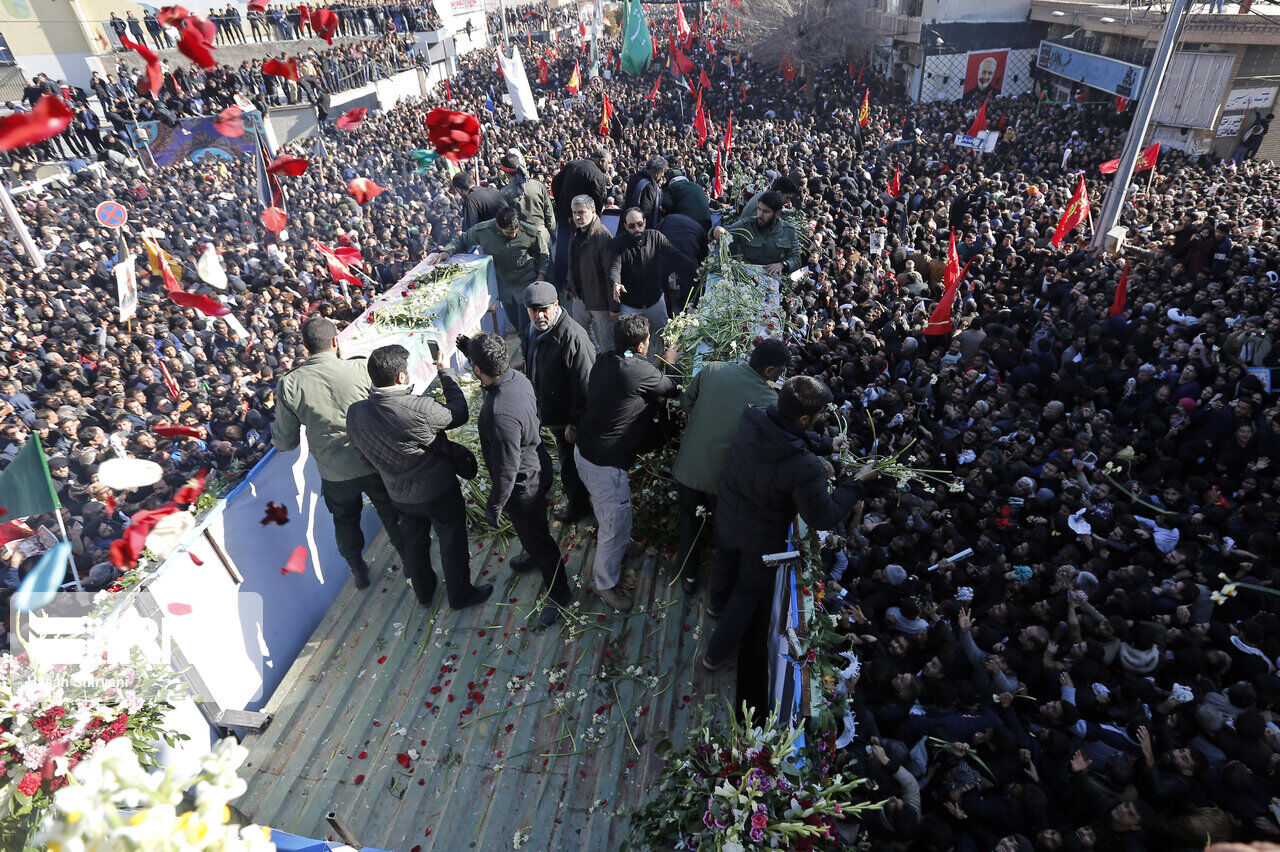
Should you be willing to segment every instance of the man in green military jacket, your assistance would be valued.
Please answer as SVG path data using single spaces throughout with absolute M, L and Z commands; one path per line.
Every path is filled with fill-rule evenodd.
M 747 363 L 709 362 L 703 365 L 682 393 L 680 404 L 688 413 L 688 424 L 671 471 L 678 484 L 679 502 L 679 550 L 676 564 L 680 565 L 685 592 L 692 595 L 697 589 L 697 561 L 700 541 L 712 528 L 711 521 L 698 518 L 699 509 L 713 509 L 720 479 L 728 462 L 729 448 L 743 412 L 748 406 L 777 404 L 777 390 L 772 383 L 782 376 L 791 360 L 788 348 L 779 338 L 766 338 L 756 345 Z
M 540 181 L 529 177 L 523 157 L 518 151 L 511 150 L 500 159 L 501 170 L 512 177 L 502 188 L 501 192 L 508 205 L 515 208 L 523 221 L 541 228 L 547 237 L 549 246 L 555 239 L 557 230 L 553 204 L 546 185 Z
M 482 252 L 492 257 L 501 301 L 509 323 L 513 324 L 523 337 L 530 323 L 529 315 L 520 302 L 525 287 L 537 280 L 545 280 L 549 273 L 550 253 L 547 238 L 542 229 L 527 222 L 521 222 L 515 209 L 508 207 L 500 211 L 495 218 L 478 224 L 456 236 L 429 259 L 436 263 L 446 262 L 453 254 L 468 251 L 473 245 L 479 245 Z
M 762 266 L 769 274 L 777 276 L 794 272 L 804 264 L 798 237 L 792 224 L 780 216 L 785 203 L 781 193 L 771 190 L 760 196 L 754 219 L 741 219 L 726 228 L 718 226 L 712 232 L 713 239 L 720 239 L 727 230 L 734 236 L 729 251 L 748 263 Z
M 281 378 L 276 389 L 276 418 L 271 426 L 273 447 L 284 452 L 299 447 L 301 427 L 307 430 L 308 450 L 319 471 L 324 502 L 333 517 L 338 553 L 348 562 L 356 588 L 365 589 L 371 584 L 363 554 L 365 540 L 361 527 L 363 495 L 368 494 L 394 548 L 403 555 L 403 543 L 398 512 L 392 503 L 380 475 L 362 459 L 348 441 L 345 416 L 351 404 L 368 396 L 371 382 L 364 358 L 345 360 L 338 356 L 337 327 L 326 317 L 314 317 L 301 324 L 301 334 L 310 358 Z

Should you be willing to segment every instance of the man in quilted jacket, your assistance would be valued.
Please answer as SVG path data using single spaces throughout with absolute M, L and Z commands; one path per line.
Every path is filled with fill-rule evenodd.
M 809 375 L 790 378 L 779 392 L 777 406 L 751 406 L 743 413 L 728 453 L 729 462 L 720 481 L 715 519 L 715 556 L 707 602 L 708 613 L 720 619 L 701 664 L 714 671 L 736 660 L 745 635 L 762 639 L 768 623 L 768 608 L 774 585 L 775 569 L 764 565 L 762 556 L 787 550 L 787 529 L 797 512 L 810 528 L 830 531 L 850 512 L 858 496 L 853 480 L 843 481 L 831 492 L 827 486 L 832 467 L 813 452 L 807 432 L 813 428 L 833 398 L 827 386 Z
M 407 350 L 398 344 L 378 348 L 369 356 L 368 369 L 372 385 L 368 399 L 353 403 L 347 413 L 348 439 L 359 455 L 380 473 L 395 507 L 400 512 L 406 559 L 405 570 L 421 606 L 431 606 L 438 585 L 430 554 L 432 529 L 439 538 L 448 604 L 455 610 L 483 603 L 492 592 L 492 585 L 474 586 L 471 579 L 464 502 L 453 466 L 443 453 L 444 431 L 466 424 L 470 412 L 456 375 L 442 358 L 435 361 L 445 399 L 444 405 L 425 395 L 413 394 L 409 383 Z

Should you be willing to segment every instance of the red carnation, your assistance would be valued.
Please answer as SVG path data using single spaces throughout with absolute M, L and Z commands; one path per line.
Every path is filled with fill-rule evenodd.
M 40 772 L 33 771 L 28 773 L 18 785 L 19 792 L 28 797 L 32 797 L 39 789 L 43 780 Z

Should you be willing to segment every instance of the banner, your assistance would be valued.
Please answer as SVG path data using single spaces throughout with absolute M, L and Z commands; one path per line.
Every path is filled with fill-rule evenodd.
M 214 160 L 234 161 L 244 154 L 252 155 L 255 150 L 255 132 L 261 129 L 261 116 L 255 112 L 242 116 L 247 133 L 239 137 L 227 137 L 218 132 L 215 126 L 216 115 L 182 119 L 173 127 L 159 121 L 140 122 L 129 127 L 128 131 L 136 145 L 147 147 L 157 166 L 163 167 L 186 161 L 198 163 Z
M 131 253 L 114 266 L 113 270 L 117 284 L 117 294 L 119 318 L 122 322 L 132 318 L 136 313 L 138 305 L 138 290 L 136 272 L 136 256 Z
M 995 50 L 972 51 L 967 54 L 966 69 L 963 87 L 963 97 L 981 101 L 991 94 L 1001 93 L 1009 54 L 1009 48 Z
M 497 51 L 499 63 L 515 115 L 516 121 L 539 121 L 539 115 L 522 59 L 517 46 L 513 42 L 510 46 L 511 58 L 506 57 L 502 48 Z

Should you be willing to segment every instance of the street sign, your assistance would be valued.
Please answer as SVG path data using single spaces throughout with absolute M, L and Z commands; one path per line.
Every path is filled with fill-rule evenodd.
M 110 229 L 117 229 L 121 227 L 127 222 L 128 216 L 126 208 L 120 203 L 113 201 L 104 201 L 96 207 L 95 214 L 97 221 L 103 226 Z

